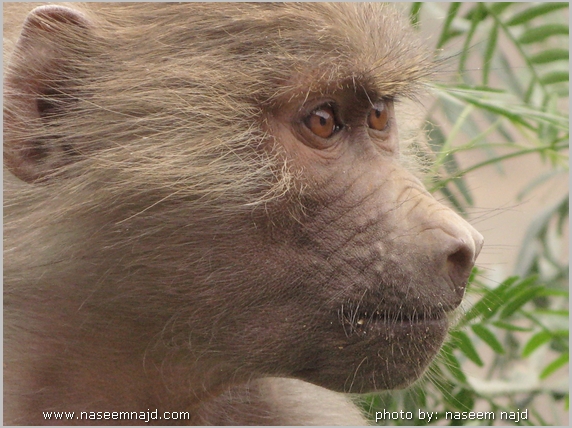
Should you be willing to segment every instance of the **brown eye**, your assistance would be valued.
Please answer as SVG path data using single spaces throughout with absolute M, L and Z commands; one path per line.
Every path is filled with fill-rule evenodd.
M 373 108 L 370 112 L 368 118 L 368 126 L 372 129 L 382 131 L 386 128 L 389 120 L 389 116 L 387 108 L 384 103 L 380 103 Z
M 304 119 L 304 123 L 311 132 L 322 138 L 329 138 L 341 128 L 336 122 L 335 115 L 332 106 L 324 106 L 315 110 Z

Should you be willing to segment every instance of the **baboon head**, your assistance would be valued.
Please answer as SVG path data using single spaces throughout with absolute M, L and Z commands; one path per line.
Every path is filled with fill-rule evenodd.
M 395 104 L 415 97 L 433 73 L 432 61 L 403 18 L 389 6 L 378 4 L 144 4 L 36 7 L 27 17 L 5 73 L 4 122 L 5 166 L 24 183 L 12 193 L 6 230 L 10 251 L 4 278 L 15 293 L 27 294 L 29 311 L 34 311 L 38 330 L 67 331 L 61 335 L 71 348 L 98 337 L 114 349 L 126 349 L 148 362 L 202 372 L 204 388 L 268 376 L 299 378 L 336 391 L 355 392 L 402 388 L 418 378 L 437 352 L 448 330 L 448 315 L 460 304 L 469 275 L 484 240 L 468 223 L 428 193 L 418 178 L 406 168 L 400 146 Z M 60 318 L 54 319 L 48 306 L 58 301 Z

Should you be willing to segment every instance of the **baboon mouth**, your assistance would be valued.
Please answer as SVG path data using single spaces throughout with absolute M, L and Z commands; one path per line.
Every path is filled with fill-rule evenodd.
M 434 324 L 440 325 L 447 320 L 445 311 L 425 312 L 417 312 L 389 311 L 379 309 L 375 310 L 351 311 L 341 311 L 342 322 L 345 330 L 360 332 L 379 326 L 388 327 L 406 327 L 410 326 L 412 328 Z

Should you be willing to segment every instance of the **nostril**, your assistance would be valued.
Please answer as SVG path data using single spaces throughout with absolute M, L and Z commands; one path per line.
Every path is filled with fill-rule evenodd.
M 460 240 L 460 244 L 455 251 L 450 254 L 447 259 L 447 267 L 448 273 L 451 279 L 456 293 L 462 297 L 470 274 L 474 264 L 475 254 L 474 249 L 462 240 Z

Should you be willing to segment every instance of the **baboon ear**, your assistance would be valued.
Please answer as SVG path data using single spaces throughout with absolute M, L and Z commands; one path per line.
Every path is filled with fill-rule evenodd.
M 88 19 L 79 12 L 66 7 L 51 5 L 37 7 L 29 13 L 8 64 L 4 78 L 4 162 L 6 167 L 22 180 L 30 182 L 46 179 L 49 174 L 64 165 L 74 161 L 74 157 L 68 154 L 74 150 L 57 129 L 62 117 L 77 101 L 77 83 L 78 75 L 77 62 L 78 50 L 74 44 L 81 45 L 80 40 L 85 40 L 92 27 Z

